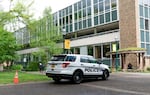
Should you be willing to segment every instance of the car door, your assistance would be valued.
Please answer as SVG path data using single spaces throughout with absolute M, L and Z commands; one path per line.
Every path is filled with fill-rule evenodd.
M 94 75 L 101 75 L 103 73 L 101 67 L 100 69 L 100 64 L 98 64 L 97 60 L 93 57 L 89 57 L 89 61 L 91 65 L 92 63 L 91 67 L 92 65 L 92 70 L 91 74 Z
M 93 68 L 92 70 L 93 66 L 94 65 L 89 62 L 89 58 L 86 56 L 81 56 L 80 59 L 81 68 L 83 69 L 84 73 L 84 75 L 92 75 L 93 71 L 92 72 Z

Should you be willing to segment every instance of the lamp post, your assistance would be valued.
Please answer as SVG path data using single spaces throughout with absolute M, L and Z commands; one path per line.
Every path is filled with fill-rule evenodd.
M 66 32 L 65 28 L 62 29 L 63 41 L 63 53 L 65 53 L 65 38 Z
M 115 67 L 117 72 L 118 68 L 118 59 L 117 61 L 118 57 L 118 47 L 119 43 L 118 42 L 119 40 L 117 36 L 115 37 L 116 47 L 116 58 Z

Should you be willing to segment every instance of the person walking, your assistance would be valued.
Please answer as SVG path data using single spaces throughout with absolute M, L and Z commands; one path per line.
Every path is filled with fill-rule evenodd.
M 41 61 L 39 64 L 39 69 L 42 74 L 43 69 L 43 65 Z

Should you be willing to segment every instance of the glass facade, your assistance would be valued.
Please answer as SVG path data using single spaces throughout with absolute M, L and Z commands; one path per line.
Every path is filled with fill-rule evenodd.
M 147 52 L 147 53 L 145 54 L 150 55 L 150 0 L 139 0 L 139 13 L 140 19 L 139 17 L 140 21 L 139 19 L 140 23 L 140 34 L 141 36 L 140 35 L 141 41 L 141 48 L 146 48 Z
M 91 28 L 89 27 L 94 27 L 100 25 L 102 25 L 116 21 L 118 21 L 118 17 L 117 17 L 118 12 L 117 8 L 118 4 L 117 5 L 118 0 L 82 0 L 80 1 L 79 1 L 70 6 L 63 9 L 58 12 L 59 16 L 58 19 L 59 23 L 59 26 L 61 26 L 61 28 L 65 28 L 67 33 L 77 31 L 84 29 Z

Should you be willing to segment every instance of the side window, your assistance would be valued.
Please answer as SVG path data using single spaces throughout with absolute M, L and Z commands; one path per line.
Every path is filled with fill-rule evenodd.
M 80 62 L 87 63 L 89 63 L 89 61 L 88 57 L 82 56 L 80 58 Z
M 93 63 L 96 64 L 97 62 L 97 60 L 92 57 L 89 57 L 89 63 Z

